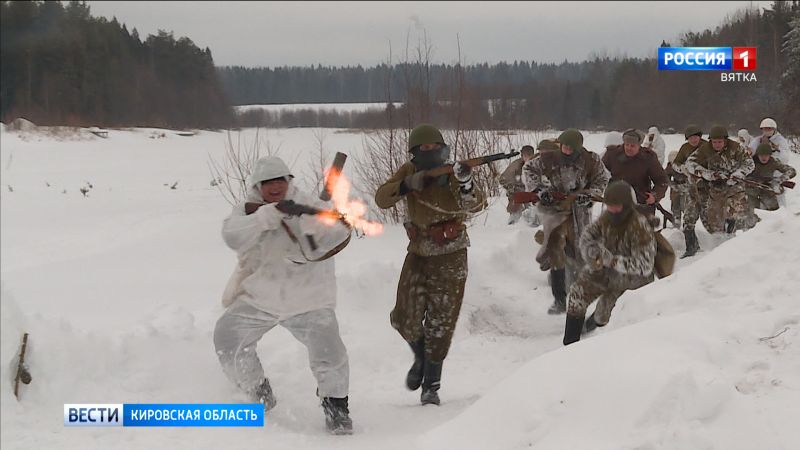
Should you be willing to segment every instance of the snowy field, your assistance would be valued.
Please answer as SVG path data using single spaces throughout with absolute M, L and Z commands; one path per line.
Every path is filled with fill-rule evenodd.
M 787 193 L 788 209 L 759 213 L 763 221 L 754 229 L 729 240 L 710 236 L 697 224 L 702 253 L 678 263 L 675 275 L 622 296 L 608 326 L 566 348 L 561 345 L 565 317 L 545 314 L 552 299 L 545 275 L 534 263 L 533 229 L 523 224 L 506 226 L 505 199 L 498 199 L 471 226 L 470 272 L 461 316 L 450 354 L 444 365 L 441 407 L 419 407 L 419 392 L 407 392 L 403 381 L 413 355 L 388 321 L 407 241 L 401 226 L 389 226 L 379 237 L 356 239 L 337 257 L 339 325 L 350 356 L 352 436 L 328 436 L 304 348 L 280 327 L 268 333 L 257 347 L 279 401 L 262 428 L 63 428 L 63 403 L 225 403 L 246 401 L 225 379 L 213 349 L 212 330 L 223 310 L 219 300 L 236 258 L 220 239 L 221 222 L 231 209 L 211 184 L 208 159 L 222 157 L 225 133 L 203 132 L 185 138 L 167 130 L 111 130 L 107 140 L 84 135 L 61 138 L 34 132 L 0 132 L 2 312 L 0 443 L 3 449 L 204 449 L 233 448 L 462 449 L 786 449 L 800 449 L 800 339 L 800 188 Z M 291 165 L 301 184 L 309 183 L 316 140 L 313 129 L 261 131 Z M 30 332 L 29 358 L 33 379 L 18 403 L 12 393 L 12 362 L 23 332 Z M 326 148 L 354 155 L 361 151 L 362 135 L 324 129 Z M 667 228 L 664 233 L 680 255 L 684 248 L 681 232 Z M 591 134 L 585 141 L 588 149 L 600 151 L 605 134 Z M 684 138 L 666 135 L 667 151 L 677 149 Z M 91 184 L 86 197 L 78 190 Z

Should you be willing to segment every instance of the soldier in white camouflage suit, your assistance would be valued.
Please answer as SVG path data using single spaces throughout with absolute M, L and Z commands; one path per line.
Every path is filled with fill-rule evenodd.
M 685 166 L 685 172 L 703 179 L 698 183 L 705 185 L 707 192 L 705 208 L 708 222 L 705 227 L 711 233 L 725 232 L 732 235 L 735 231 L 737 223 L 741 224 L 745 218 L 747 207 L 747 199 L 743 179 L 755 169 L 754 161 L 738 143 L 728 138 L 727 128 L 720 126 L 713 126 L 709 133 L 709 142 L 702 145 L 690 156 Z
M 591 331 L 597 327 L 606 325 L 617 300 L 626 290 L 636 289 L 653 281 L 657 245 L 653 225 L 649 218 L 637 211 L 635 194 L 631 186 L 625 181 L 616 181 L 609 184 L 604 194 L 604 202 L 607 206 L 605 212 L 585 230 L 580 239 L 580 248 L 586 264 L 570 289 L 563 344 L 568 345 L 580 340 L 582 331 Z M 584 322 L 587 308 L 599 298 L 598 303 L 592 315 Z
M 607 186 L 610 175 L 597 154 L 583 148 L 583 135 L 577 129 L 568 129 L 561 134 L 558 139 L 561 150 L 542 152 L 540 157 L 526 163 L 523 167 L 523 181 L 528 192 L 539 192 L 538 213 L 543 226 L 540 249 L 536 257 L 542 271 L 550 270 L 550 280 L 554 301 L 548 311 L 549 314 L 560 314 L 566 311 L 567 279 L 567 270 L 570 270 L 570 280 L 574 280 L 574 276 L 583 264 L 577 246 L 577 241 L 583 229 L 591 223 L 592 196 L 599 196 Z M 562 194 L 575 195 L 575 201 L 560 201 L 556 198 Z

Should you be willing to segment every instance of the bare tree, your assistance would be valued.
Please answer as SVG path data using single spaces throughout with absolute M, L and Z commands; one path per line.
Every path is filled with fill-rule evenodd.
M 324 187 L 324 173 L 330 163 L 330 153 L 325 147 L 325 143 L 328 133 L 325 129 L 317 128 L 313 132 L 315 143 L 314 154 L 308 164 L 308 169 L 310 173 L 306 176 L 306 180 L 311 180 L 311 191 L 318 196 Z
M 209 155 L 208 165 L 213 179 L 212 183 L 228 203 L 232 205 L 238 204 L 246 198 L 248 192 L 247 179 L 252 172 L 256 162 L 260 157 L 279 154 L 280 148 L 273 148 L 268 139 L 261 139 L 260 131 L 257 127 L 254 139 L 251 143 L 243 142 L 241 130 L 238 132 L 235 146 L 229 129 L 228 131 L 225 152 L 219 162 Z

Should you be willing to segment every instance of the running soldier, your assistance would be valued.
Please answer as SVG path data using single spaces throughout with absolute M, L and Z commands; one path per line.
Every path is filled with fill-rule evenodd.
M 467 248 L 470 244 L 465 223 L 468 217 L 486 207 L 483 193 L 473 185 L 471 168 L 457 163 L 453 167 L 453 176 L 443 175 L 432 179 L 426 175 L 426 171 L 445 164 L 451 153 L 440 131 L 432 125 L 422 123 L 411 131 L 407 144 L 412 161 L 406 163 L 385 183 L 379 187 L 375 195 L 376 204 L 381 208 L 390 208 L 403 199 L 406 203 L 408 221 L 405 225 L 410 242 L 397 289 L 396 304 L 390 315 L 391 324 L 407 342 L 413 351 L 415 359 L 406 377 L 406 385 L 411 391 L 422 387 L 421 404 L 440 404 L 439 394 L 443 361 L 448 353 L 462 303 L 467 275 Z
M 550 280 L 554 301 L 548 310 L 548 314 L 560 314 L 566 312 L 567 275 L 569 269 L 571 282 L 583 263 L 576 243 L 584 228 L 591 223 L 592 197 L 601 195 L 607 184 L 610 176 L 597 154 L 589 151 L 583 147 L 583 136 L 577 129 L 568 129 L 559 136 L 560 151 L 543 152 L 540 157 L 529 162 L 523 167 L 523 178 L 527 192 L 538 192 L 538 211 L 543 227 L 541 238 L 541 247 L 535 258 L 543 272 L 550 270 Z M 574 201 L 557 199 L 566 195 L 574 195 Z

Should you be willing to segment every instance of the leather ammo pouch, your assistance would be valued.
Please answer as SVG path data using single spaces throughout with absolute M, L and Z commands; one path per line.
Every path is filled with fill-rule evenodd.
M 461 234 L 462 226 L 462 222 L 458 220 L 451 220 L 430 225 L 427 229 L 421 229 L 410 222 L 403 223 L 408 236 L 411 241 L 415 241 L 421 236 L 428 237 L 438 245 L 442 246 L 449 242 L 456 240 Z

